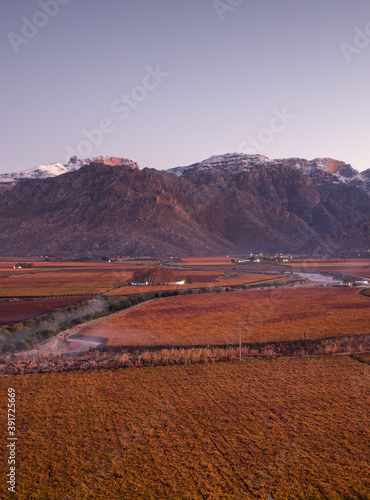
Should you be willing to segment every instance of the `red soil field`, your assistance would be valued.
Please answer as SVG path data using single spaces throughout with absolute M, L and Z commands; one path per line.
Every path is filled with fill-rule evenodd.
M 369 333 L 370 329 L 370 298 L 359 294 L 359 289 L 319 288 L 264 290 L 211 294 L 179 296 L 164 298 L 106 320 L 94 327 L 88 328 L 81 333 L 85 335 L 108 337 L 108 345 L 174 345 L 234 344 L 238 342 L 239 325 L 242 325 L 242 342 L 259 342 L 310 339 Z
M 48 312 L 61 307 L 70 305 L 92 298 L 88 296 L 80 296 L 82 297 L 54 299 L 28 300 L 23 300 L 7 302 L 0 302 L 0 325 L 22 321 L 23 321 Z

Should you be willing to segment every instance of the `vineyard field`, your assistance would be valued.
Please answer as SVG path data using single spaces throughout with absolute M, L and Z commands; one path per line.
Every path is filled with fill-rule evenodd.
M 363 353 L 355 355 L 354 357 L 359 360 L 370 365 L 370 352 L 366 352 L 368 353 Z
M 25 300 L 6 302 L 0 302 L 0 325 L 22 321 L 41 315 L 58 308 L 81 302 L 89 298 L 89 296 L 83 296 L 79 297 L 55 299 Z
M 311 339 L 369 333 L 370 327 L 370 301 L 368 297 L 359 294 L 359 289 L 316 288 L 263 290 L 168 297 L 143 306 L 136 310 L 125 312 L 102 322 L 97 326 L 85 329 L 82 334 L 108 338 L 108 345 L 138 346 L 155 345 L 173 345 L 234 344 L 238 342 L 239 326 L 242 325 L 242 342 L 259 342 L 297 340 L 304 338 Z
M 181 258 L 181 265 L 185 264 L 192 266 L 217 266 L 224 265 L 228 266 L 232 265 L 230 257 L 220 256 L 218 257 L 186 257 Z
M 225 273 L 221 272 L 203 271 L 175 271 L 175 280 L 187 280 L 191 276 L 194 282 L 212 282 L 216 281 L 220 278 L 225 278 Z
M 212 281 L 203 281 L 203 275 L 198 275 L 194 274 L 196 277 L 194 283 L 186 283 L 183 285 L 159 285 L 137 286 L 129 285 L 118 288 L 107 293 L 105 295 L 111 296 L 130 295 L 142 293 L 161 291 L 181 290 L 186 289 L 208 288 L 244 285 L 283 278 L 279 275 L 264 274 L 241 274 L 236 277 L 221 276 L 220 274 L 209 275 L 208 272 L 205 276 L 209 277 L 212 276 Z
M 305 499 L 350 500 L 370 498 L 370 475 L 368 445 L 370 439 L 369 400 L 369 374 L 367 365 L 345 357 L 181 366 L 3 377 L 0 381 L 2 395 L 11 387 L 16 391 L 17 417 L 17 500 L 121 499 L 126 500 L 255 500 L 267 498 L 267 492 L 276 500 L 300 500 Z M 5 429 L 6 401 L 5 396 L 1 400 L 1 426 Z M 4 458 L 0 463 L 1 475 L 4 479 L 9 470 Z M 7 456 L 6 441 L 0 443 L 2 458 Z M 4 480 L 1 485 L 2 498 L 8 498 Z
M 106 291 L 119 286 L 129 278 L 133 274 L 129 271 L 103 272 L 95 272 L 91 271 L 83 272 L 63 271 L 35 272 L 31 269 L 31 273 L 17 276 L 5 277 L 0 278 L 0 297 L 55 297 L 69 295 L 91 295 Z

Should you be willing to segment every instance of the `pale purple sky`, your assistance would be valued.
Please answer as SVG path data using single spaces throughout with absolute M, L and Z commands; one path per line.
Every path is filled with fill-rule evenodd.
M 261 153 L 272 158 L 295 157 L 331 157 L 351 163 L 358 171 L 370 168 L 368 149 L 370 112 L 370 37 L 356 34 L 356 27 L 370 33 L 370 0 L 138 0 L 127 2 L 120 0 L 13 0 L 1 3 L 0 19 L 2 68 L 1 137 L 2 146 L 0 172 L 18 171 L 53 162 L 65 163 L 73 151 L 82 156 L 115 155 L 134 159 L 142 167 L 167 168 L 194 163 L 215 154 L 240 151 Z

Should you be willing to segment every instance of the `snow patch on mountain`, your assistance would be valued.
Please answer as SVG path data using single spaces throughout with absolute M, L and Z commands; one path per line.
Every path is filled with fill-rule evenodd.
M 182 166 L 169 169 L 168 171 L 180 177 L 187 171 L 194 169 L 202 169 L 206 170 L 211 168 L 229 170 L 240 170 L 254 168 L 259 165 L 271 162 L 266 156 L 260 155 L 251 155 L 236 153 L 230 153 L 222 155 L 216 155 L 209 158 L 198 163 L 193 164 L 189 166 Z
M 304 159 L 297 158 L 281 159 L 271 159 L 262 155 L 249 155 L 238 153 L 229 153 L 229 154 L 213 156 L 196 164 L 169 169 L 168 171 L 180 177 L 185 173 L 192 170 L 205 170 L 210 169 L 225 170 L 239 172 L 245 170 L 258 169 L 258 167 L 268 165 L 272 168 L 280 166 L 288 166 L 300 170 L 307 178 L 317 183 L 320 178 L 322 182 L 342 183 L 360 188 L 370 195 L 370 170 L 361 173 L 354 169 L 350 165 L 340 161 L 329 158 L 317 158 L 311 161 Z
M 0 183 L 5 184 L 10 184 L 29 179 L 44 179 L 57 176 L 80 169 L 83 166 L 92 163 L 102 163 L 106 164 L 132 166 L 137 165 L 131 160 L 121 158 L 102 156 L 82 159 L 74 155 L 65 166 L 60 163 L 53 163 L 49 165 L 39 165 L 34 168 L 19 172 L 2 174 L 0 176 Z
M 52 177 L 60 175 L 65 173 L 69 171 L 66 166 L 59 163 L 55 163 L 46 166 L 44 165 L 38 165 L 36 168 L 14 173 L 4 174 L 0 175 L 0 183 L 11 183 L 27 179 L 44 179 L 48 177 Z
M 349 164 L 329 158 L 318 158 L 311 160 L 297 158 L 279 159 L 270 159 L 263 155 L 250 155 L 239 153 L 230 153 L 222 155 L 216 155 L 197 163 L 191 165 L 172 168 L 167 171 L 180 177 L 191 170 L 225 170 L 231 172 L 237 172 L 255 169 L 267 165 L 272 168 L 277 168 L 281 166 L 287 166 L 298 169 L 309 179 L 316 183 L 342 183 L 362 189 L 370 195 L 370 169 L 361 173 L 354 169 Z M 17 182 L 28 179 L 44 179 L 57 176 L 77 170 L 84 166 L 93 163 L 99 163 L 117 166 L 127 166 L 133 168 L 139 168 L 137 164 L 131 160 L 123 158 L 104 156 L 94 157 L 82 159 L 76 156 L 70 159 L 68 164 L 54 163 L 47 165 L 39 165 L 35 168 L 19 172 L 0 175 L 0 184 L 4 189 L 8 189 Z

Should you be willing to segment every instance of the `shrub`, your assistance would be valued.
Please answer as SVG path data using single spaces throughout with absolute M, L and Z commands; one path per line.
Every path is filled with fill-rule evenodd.
M 43 338 L 49 338 L 53 336 L 57 333 L 57 330 L 54 328 L 50 328 L 43 330 L 41 333 Z
M 16 350 L 24 350 L 28 348 L 29 346 L 29 344 L 26 339 L 24 339 L 17 341 L 15 344 Z

